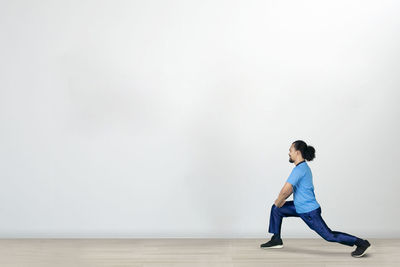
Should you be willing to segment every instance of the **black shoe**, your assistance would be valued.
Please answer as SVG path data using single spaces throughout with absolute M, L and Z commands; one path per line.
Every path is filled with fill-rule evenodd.
M 266 243 L 260 245 L 260 248 L 266 249 L 273 248 L 283 248 L 283 243 L 281 238 L 276 238 L 272 237 L 271 240 Z
M 356 257 L 360 257 L 364 256 L 364 253 L 365 255 L 367 249 L 371 246 L 369 242 L 367 240 L 363 240 L 362 244 L 358 245 L 356 249 L 356 250 L 351 253 L 351 256 Z

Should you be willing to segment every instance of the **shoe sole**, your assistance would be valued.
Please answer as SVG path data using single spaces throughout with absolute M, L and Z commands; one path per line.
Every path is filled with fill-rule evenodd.
M 361 255 L 354 256 L 352 255 L 354 257 L 359 258 L 363 256 L 364 256 L 367 251 L 371 246 L 368 246 L 365 250 Z
M 263 249 L 274 249 L 283 248 L 283 245 L 275 245 L 277 246 L 265 247 L 260 247 Z

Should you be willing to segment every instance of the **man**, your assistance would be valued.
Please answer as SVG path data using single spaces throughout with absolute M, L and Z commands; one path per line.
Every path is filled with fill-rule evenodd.
M 315 197 L 311 170 L 306 161 L 312 161 L 315 157 L 315 150 L 312 146 L 308 146 L 305 142 L 301 140 L 294 141 L 289 150 L 289 162 L 296 164 L 289 176 L 278 197 L 272 206 L 270 214 L 269 233 L 273 234 L 271 240 L 266 243 L 260 245 L 261 248 L 282 248 L 283 244 L 280 233 L 283 217 L 299 217 L 313 230 L 318 233 L 321 237 L 330 242 L 335 242 L 350 246 L 356 245 L 358 247 L 350 254 L 354 257 L 362 257 L 370 246 L 369 242 L 352 235 L 341 232 L 333 231 L 327 226 L 321 216 L 321 208 Z M 293 193 L 294 202 L 285 200 Z

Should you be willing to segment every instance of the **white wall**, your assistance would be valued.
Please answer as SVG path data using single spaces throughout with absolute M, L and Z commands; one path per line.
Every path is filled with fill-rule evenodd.
M 399 1 L 148 1 L 0 1 L 0 237 L 98 237 L 267 237 L 269 209 L 294 165 L 288 162 L 288 150 L 293 140 L 302 139 L 316 148 L 316 159 L 309 164 L 313 172 L 317 199 L 321 204 L 325 220 L 332 229 L 366 237 L 400 237 L 397 193 L 400 185 L 397 166 L 400 129 L 400 75 L 400 32 Z M 284 220 L 283 237 L 318 237 L 298 217 Z

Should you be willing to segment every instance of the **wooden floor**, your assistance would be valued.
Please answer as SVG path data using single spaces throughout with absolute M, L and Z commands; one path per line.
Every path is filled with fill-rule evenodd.
M 361 258 L 354 258 L 349 255 L 356 248 L 328 242 L 322 239 L 284 239 L 284 249 L 262 249 L 258 246 L 268 239 L 191 239 L 185 238 L 169 239 L 163 238 L 161 239 L 0 239 L 0 266 L 27 266 L 31 267 L 38 266 L 50 266 L 54 267 L 63 266 L 102 266 L 161 267 L 177 266 L 181 267 L 192 266 L 236 266 L 306 266 L 310 267 L 317 266 L 400 266 L 400 239 L 369 239 L 371 246 L 366 255 Z

